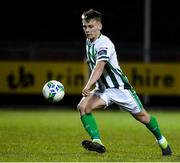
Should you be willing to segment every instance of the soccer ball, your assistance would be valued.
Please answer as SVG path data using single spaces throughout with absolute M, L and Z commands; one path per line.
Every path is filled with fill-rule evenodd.
M 65 90 L 63 84 L 60 82 L 56 80 L 52 80 L 48 81 L 48 82 L 44 84 L 42 91 L 42 93 L 45 99 L 50 102 L 54 103 L 58 102 L 62 100 L 65 94 Z

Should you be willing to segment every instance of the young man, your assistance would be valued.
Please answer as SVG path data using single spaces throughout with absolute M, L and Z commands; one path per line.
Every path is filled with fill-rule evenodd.
M 92 140 L 86 140 L 82 141 L 82 146 L 87 150 L 91 151 L 95 151 L 99 153 L 105 153 L 106 149 L 101 140 L 97 125 L 95 120 L 92 114 L 92 111 L 97 108 L 103 108 L 108 106 L 114 103 L 122 107 L 126 110 L 131 113 L 134 118 L 139 121 L 147 127 L 153 134 L 156 138 L 159 145 L 162 151 L 162 156 L 171 155 L 172 153 L 171 149 L 166 139 L 162 134 L 158 125 L 156 118 L 148 114 L 142 105 L 136 93 L 130 84 L 127 78 L 122 71 L 118 63 L 117 57 L 114 45 L 109 38 L 101 33 L 102 25 L 101 18 L 102 20 L 102 14 L 97 11 L 90 9 L 82 14 L 82 19 L 83 29 L 87 38 L 86 41 L 87 61 L 90 68 L 91 72 L 89 79 L 82 92 L 83 97 L 79 103 L 77 107 L 80 113 L 82 123 L 85 129 L 88 133 Z M 97 85 L 95 89 L 91 91 L 93 84 Z

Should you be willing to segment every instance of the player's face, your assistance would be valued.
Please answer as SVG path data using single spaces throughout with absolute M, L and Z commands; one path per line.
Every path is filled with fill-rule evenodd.
M 91 19 L 91 20 L 87 22 L 88 21 L 83 20 L 82 22 L 83 26 L 83 29 L 85 33 L 86 37 L 92 41 L 94 41 L 99 37 L 101 29 L 102 29 L 102 25 L 101 22 L 98 21 L 94 19 Z

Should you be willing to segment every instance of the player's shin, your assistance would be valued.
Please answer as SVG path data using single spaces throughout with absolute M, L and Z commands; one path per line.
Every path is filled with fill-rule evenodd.
M 97 126 L 96 121 L 93 115 L 91 114 L 93 113 L 87 113 L 81 116 L 81 120 L 83 124 L 84 127 L 88 133 L 90 135 L 91 139 L 100 139 L 100 136 L 99 131 Z
M 155 117 L 151 116 L 150 119 L 149 123 L 147 124 L 146 125 L 147 128 L 153 133 L 157 140 L 160 140 L 162 137 L 162 135 L 157 121 Z
M 155 136 L 160 147 L 162 151 L 162 155 L 164 156 L 168 156 L 172 155 L 172 151 L 165 137 L 162 135 L 158 125 L 158 123 L 155 117 L 151 116 L 150 122 L 147 124 L 146 125 L 146 126 Z

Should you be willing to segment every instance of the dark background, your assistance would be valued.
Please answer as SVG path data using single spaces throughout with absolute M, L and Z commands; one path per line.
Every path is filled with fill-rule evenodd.
M 1 4 L 0 12 L 1 18 L 1 24 L 0 37 L 1 41 L 46 41 L 50 42 L 55 41 L 78 41 L 83 39 L 83 34 L 80 17 L 83 12 L 91 8 L 98 10 L 103 14 L 104 27 L 103 32 L 110 36 L 115 41 L 119 41 L 124 44 L 139 43 L 143 43 L 144 15 L 144 8 L 145 0 L 125 0 L 127 1 L 107 2 L 102 2 L 84 1 L 80 2 L 62 1 L 58 3 L 47 2 L 39 3 L 26 2 L 16 3 Z M 178 1 L 159 1 L 151 0 L 151 41 L 154 48 L 156 45 L 174 47 L 178 48 L 180 41 L 179 36 L 180 20 L 179 22 L 180 11 Z

